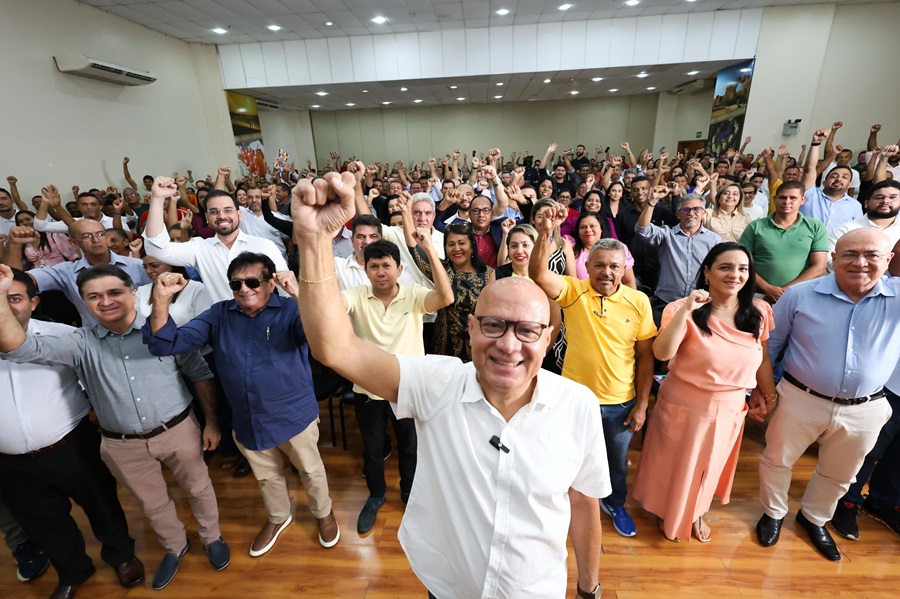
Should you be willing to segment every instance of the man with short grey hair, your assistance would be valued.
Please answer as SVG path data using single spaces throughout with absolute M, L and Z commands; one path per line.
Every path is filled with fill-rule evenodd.
M 662 312 L 667 304 L 688 295 L 694 289 L 700 266 L 711 248 L 722 242 L 722 238 L 717 234 L 701 226 L 702 218 L 705 209 L 703 197 L 695 193 L 683 196 L 677 206 L 676 214 L 679 224 L 667 227 L 656 226 L 651 222 L 655 206 L 667 193 L 665 186 L 655 186 L 650 191 L 650 196 L 635 227 L 635 232 L 653 246 L 658 247 L 661 267 L 659 281 L 652 301 L 654 322 L 659 326 Z

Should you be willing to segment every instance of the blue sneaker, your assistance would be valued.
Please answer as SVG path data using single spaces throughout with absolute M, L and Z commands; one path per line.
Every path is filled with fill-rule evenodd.
M 222 570 L 230 564 L 230 549 L 221 537 L 218 540 L 214 541 L 206 546 L 206 551 L 210 562 L 214 569 L 218 571 Z
M 48 568 L 50 564 L 49 559 L 42 553 L 30 542 L 25 542 L 20 545 L 12 552 L 17 564 L 17 577 L 19 581 L 26 582 L 33 580 L 41 576 Z
M 620 507 L 614 507 L 607 505 L 605 501 L 601 499 L 600 504 L 601 510 L 612 518 L 615 530 L 622 536 L 627 537 L 632 537 L 636 535 L 636 527 L 633 520 L 627 512 L 624 506 Z
M 180 562 L 190 547 L 190 543 L 187 543 L 179 555 L 172 552 L 167 552 L 163 558 L 154 576 L 151 587 L 155 590 L 160 590 L 164 588 L 169 584 L 176 574 L 179 568 Z

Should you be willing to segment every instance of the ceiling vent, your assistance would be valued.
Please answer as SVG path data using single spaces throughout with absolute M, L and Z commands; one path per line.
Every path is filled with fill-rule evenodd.
M 127 67 L 80 55 L 70 55 L 66 56 L 55 56 L 54 60 L 59 71 L 65 73 L 89 78 L 116 84 L 129 86 L 146 85 L 156 81 L 156 77 L 151 73 Z

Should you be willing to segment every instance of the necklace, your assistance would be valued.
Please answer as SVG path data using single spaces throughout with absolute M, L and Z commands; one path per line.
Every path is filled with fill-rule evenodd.
M 734 303 L 729 306 L 721 307 L 714 304 L 712 304 L 713 309 L 720 310 L 730 310 L 737 306 L 739 301 L 735 301 Z

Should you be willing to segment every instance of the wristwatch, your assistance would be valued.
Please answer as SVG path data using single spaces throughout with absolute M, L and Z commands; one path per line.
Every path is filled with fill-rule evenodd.
M 600 584 L 597 584 L 592 591 L 588 592 L 581 589 L 576 582 L 577 597 L 585 599 L 600 599 L 602 592 L 602 588 Z

